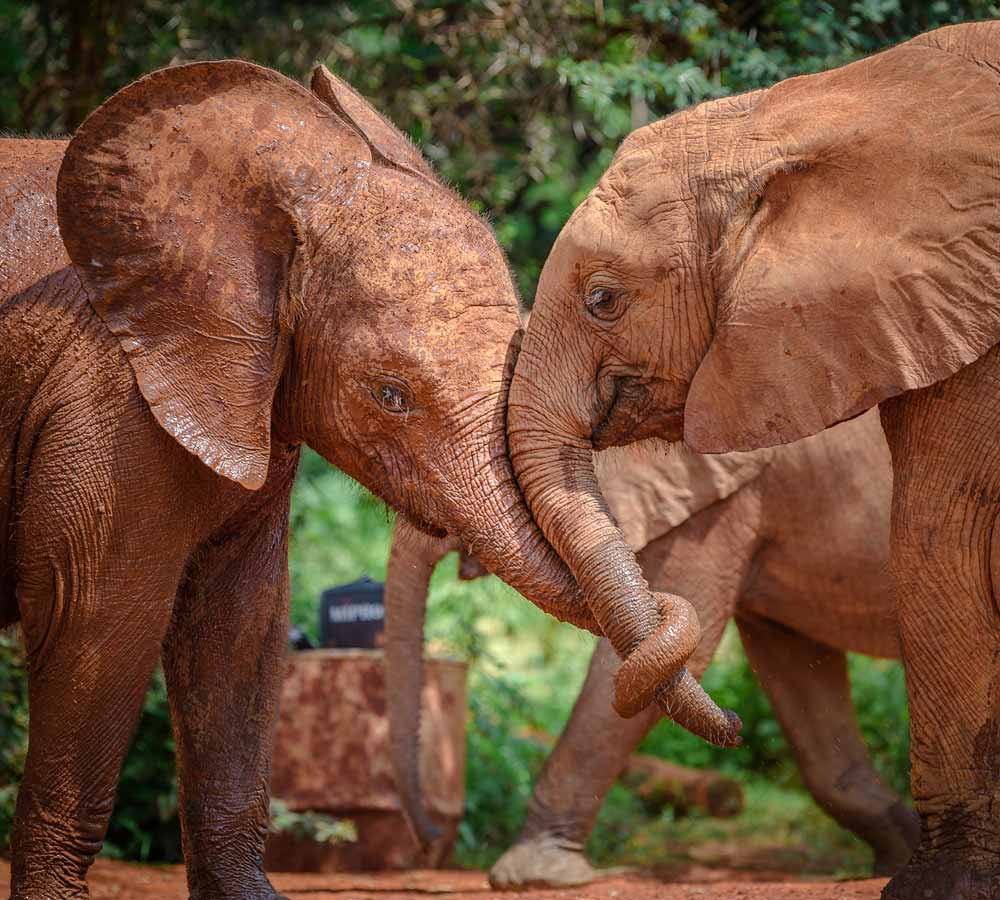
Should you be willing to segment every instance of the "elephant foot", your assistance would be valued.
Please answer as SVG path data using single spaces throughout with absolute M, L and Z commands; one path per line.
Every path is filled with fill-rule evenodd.
M 254 889 L 243 891 L 219 893 L 192 892 L 189 896 L 189 900 L 289 900 L 285 896 L 278 893 L 268 885 L 267 890 L 263 891 Z
M 272 887 L 266 892 L 243 892 L 220 894 L 194 893 L 193 891 L 189 896 L 189 900 L 288 900 L 288 898 L 276 892 Z
M 930 852 L 918 849 L 907 864 L 892 878 L 883 891 L 881 900 L 1000 900 L 1000 867 L 995 858 L 985 865 L 979 860 L 937 852 Z
M 534 888 L 565 887 L 581 885 L 603 878 L 626 873 L 627 868 L 596 869 L 589 863 L 580 845 L 569 845 L 564 841 L 551 835 L 541 834 L 528 840 L 520 841 L 507 850 L 489 872 L 489 883 L 494 889 L 510 891 Z
M 268 882 L 264 888 L 256 887 L 222 893 L 213 893 L 197 891 L 192 891 L 189 896 L 189 900 L 288 900 L 288 898 L 274 890 Z
M 86 886 L 80 887 L 67 887 L 64 885 L 53 888 L 49 887 L 36 888 L 32 887 L 11 889 L 10 900 L 90 900 L 91 896 Z
M 889 849 L 876 849 L 872 873 L 873 877 L 891 877 L 901 870 L 912 854 L 912 850 L 907 847 L 894 847 Z
M 12 867 L 12 880 L 9 900 L 89 900 L 90 895 L 83 872 L 78 872 L 75 865 L 70 872 L 60 866 L 44 864 L 44 870 L 36 863 L 28 867 L 15 858 Z
M 890 877 L 901 871 L 911 856 L 913 851 L 911 847 L 903 844 L 896 844 L 892 846 L 876 848 L 872 873 L 874 877 Z
M 195 887 L 190 891 L 189 900 L 289 900 L 285 896 L 280 894 L 273 888 L 265 874 L 261 871 L 253 874 L 248 880 L 240 876 L 228 875 L 214 875 L 210 881 L 201 877 L 195 881 Z

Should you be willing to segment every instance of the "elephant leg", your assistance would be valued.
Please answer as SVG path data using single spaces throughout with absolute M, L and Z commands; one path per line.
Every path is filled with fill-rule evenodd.
M 495 889 L 520 889 L 532 886 L 568 886 L 590 882 L 601 874 L 587 860 L 584 846 L 607 794 L 625 766 L 630 754 L 662 716 L 657 706 L 651 705 L 630 719 L 622 719 L 613 711 L 614 677 L 621 662 L 606 638 L 598 642 L 583 686 L 567 724 L 535 784 L 522 831 L 516 843 L 495 863 L 488 878 Z
M 262 856 L 269 815 L 268 783 L 274 724 L 287 644 L 288 577 L 287 560 L 287 521 L 289 497 L 298 453 L 288 459 L 272 456 L 269 480 L 251 499 L 237 517 L 196 554 L 180 594 L 164 648 L 164 665 L 177 749 L 180 819 L 191 900 L 272 900 L 278 896 L 263 871 Z
M 1000 350 L 996 349 L 947 380 L 882 404 L 882 421 L 893 457 L 894 487 L 891 526 L 891 568 L 899 609 L 901 642 L 911 713 L 911 776 L 915 805 L 921 819 L 921 841 L 911 860 L 889 883 L 883 897 L 893 900 L 976 900 L 1000 897 L 1000 615 L 996 601 L 1000 585 L 1000 457 L 997 440 L 1000 429 Z
M 891 875 L 906 862 L 917 845 L 920 825 L 916 814 L 880 779 L 865 748 L 854 714 L 844 653 L 762 618 L 738 615 L 736 619 L 748 660 L 769 699 L 795 755 L 802 778 L 816 802 L 838 822 L 870 844 L 875 853 L 875 874 Z
M 497 889 L 518 889 L 533 885 L 571 885 L 589 882 L 602 874 L 587 861 L 584 847 L 606 796 L 639 743 L 662 716 L 655 703 L 628 720 L 620 718 L 613 709 L 614 681 L 620 662 L 608 640 L 599 641 L 585 681 L 568 722 L 535 785 L 524 827 L 516 843 L 501 857 L 490 872 L 490 882 Z M 646 547 L 637 557 L 652 587 L 670 583 L 694 604 L 702 626 L 702 640 L 688 664 L 693 674 L 699 678 L 713 656 L 742 589 L 758 540 L 759 495 L 750 487 L 713 506 Z
M 31 660 L 28 678 L 30 710 L 29 751 L 18 798 L 12 843 L 11 900 L 64 900 L 87 897 L 86 872 L 100 850 L 112 810 L 117 780 L 159 652 L 170 611 L 169 596 L 146 614 L 121 621 L 119 611 L 101 590 L 98 599 L 100 607 L 81 621 L 70 615 L 64 623 L 51 622 L 57 633 L 45 639 L 45 648 Z M 60 589 L 65 581 L 54 573 L 55 607 L 64 609 L 79 601 L 79 597 Z M 28 646 L 37 647 L 38 634 L 25 630 Z
M 86 873 L 104 840 L 118 776 L 168 624 L 183 562 L 147 553 L 153 534 L 130 522 L 114 507 L 113 492 L 101 494 L 83 488 L 94 474 L 67 479 L 62 465 L 30 483 L 19 524 L 18 544 L 26 549 L 18 564 L 18 600 L 27 655 L 30 714 L 28 757 L 18 799 L 12 839 L 12 900 L 63 900 L 87 897 Z M 34 483 L 50 484 L 61 474 L 60 489 L 35 490 Z

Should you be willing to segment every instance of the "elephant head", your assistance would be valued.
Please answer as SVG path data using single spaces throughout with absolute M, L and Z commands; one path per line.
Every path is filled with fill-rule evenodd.
M 120 345 L 150 412 L 167 433 L 220 476 L 254 491 L 267 479 L 271 442 L 307 443 L 427 532 L 452 531 L 502 578 L 544 608 L 583 627 L 596 628 L 566 568 L 537 531 L 512 476 L 506 449 L 506 397 L 520 327 L 515 291 L 502 251 L 485 223 L 437 179 L 417 150 L 352 89 L 321 67 L 314 74 L 312 92 L 274 72 L 239 60 L 181 66 L 158 71 L 118 92 L 87 119 L 69 144 L 58 178 L 58 227 L 96 311 Z
M 793 441 L 860 413 L 888 397 L 940 380 L 977 358 L 1000 339 L 1000 305 L 996 300 L 999 185 L 994 154 L 1000 130 L 996 73 L 978 60 L 976 42 L 989 40 L 996 24 L 932 32 L 892 50 L 828 73 L 792 79 L 765 91 L 709 102 L 638 130 L 625 140 L 600 182 L 567 222 L 545 265 L 509 397 L 509 441 L 514 470 L 538 524 L 569 566 L 620 654 L 648 645 L 665 619 L 598 491 L 589 450 L 658 436 L 706 452 L 745 450 Z M 671 658 L 679 659 L 692 647 L 689 638 Z M 630 702 L 618 684 L 618 708 Z

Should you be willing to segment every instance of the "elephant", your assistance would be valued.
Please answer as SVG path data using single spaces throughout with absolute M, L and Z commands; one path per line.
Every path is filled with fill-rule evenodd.
M 1000 138 L 1000 22 L 986 22 L 941 28 L 853 64 L 735 97 L 710 101 L 639 129 L 627 137 L 599 182 L 568 220 L 545 263 L 508 398 L 509 450 L 516 475 L 538 525 L 574 573 L 598 621 L 618 620 L 608 635 L 624 662 L 616 681 L 615 708 L 630 716 L 656 696 L 703 733 L 732 737 L 730 723 L 687 686 L 683 662 L 697 644 L 689 606 L 675 597 L 653 594 L 598 489 L 591 450 L 658 437 L 704 452 L 744 451 L 796 441 L 878 405 L 894 468 L 889 558 L 910 701 L 912 782 L 922 829 L 920 846 L 883 893 L 890 900 L 1000 897 L 1000 670 L 996 662 L 1000 623 L 994 598 L 1000 577 L 996 522 L 1000 495 L 1000 348 L 997 143 Z M 676 641 L 667 649 L 658 636 L 672 628 Z M 652 644 L 661 656 L 641 655 Z
M 701 641 L 689 664 L 698 678 L 714 655 L 728 620 L 735 618 L 745 649 L 791 745 L 805 783 L 820 807 L 873 847 L 875 874 L 892 874 L 906 862 L 919 840 L 918 816 L 880 780 L 865 749 L 851 706 L 845 650 L 898 659 L 897 619 L 888 575 L 891 462 L 877 414 L 873 412 L 786 447 L 714 458 L 650 445 L 609 449 L 594 456 L 603 495 L 654 590 L 665 584 L 684 589 L 703 626 Z M 568 723 L 536 783 L 520 838 L 495 865 L 489 878 L 496 889 L 583 884 L 600 875 L 587 861 L 583 848 L 606 795 L 638 744 L 662 716 L 655 704 L 625 721 L 610 706 L 618 659 L 606 638 L 600 640 Z M 403 807 L 431 861 L 436 861 L 437 831 L 421 804 L 417 764 L 423 623 L 429 578 L 437 562 L 460 542 L 424 536 L 403 521 L 395 529 L 386 584 L 386 659 L 391 752 Z M 463 553 L 459 576 L 467 579 L 484 573 Z
M 287 543 L 289 496 L 303 442 L 371 490 L 418 529 L 459 535 L 481 560 L 533 601 L 585 627 L 596 627 L 570 573 L 534 525 L 513 477 L 506 451 L 506 395 L 520 332 L 518 300 L 505 258 L 489 227 L 433 171 L 415 147 L 352 88 L 319 66 L 310 90 L 270 70 L 242 61 L 219 61 L 161 69 L 124 88 L 91 114 L 71 140 L 0 140 L 0 475 L 0 626 L 21 622 L 29 667 L 30 743 L 12 837 L 12 896 L 18 900 L 86 897 L 86 872 L 103 841 L 120 767 L 149 677 L 162 650 L 177 746 L 182 837 L 192 899 L 257 900 L 277 897 L 261 868 L 272 728 L 282 668 L 288 601 Z

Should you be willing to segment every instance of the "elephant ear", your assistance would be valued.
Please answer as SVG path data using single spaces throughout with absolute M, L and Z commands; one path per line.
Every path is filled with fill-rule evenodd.
M 326 227 L 339 206 L 351 203 L 372 164 L 366 143 L 305 88 L 274 72 L 238 60 L 167 68 L 135 82 L 112 97 L 86 120 L 68 146 L 59 174 L 57 196 L 59 228 L 70 258 L 77 266 L 94 309 L 118 339 L 132 367 L 140 390 L 160 426 L 213 470 L 251 490 L 259 487 L 267 476 L 273 396 L 285 360 L 296 303 L 309 273 L 311 219 L 322 205 Z
M 856 415 L 890 397 L 940 381 L 976 359 L 1000 339 L 1000 185 L 996 149 L 1000 142 L 1000 96 L 996 72 L 1000 62 L 1000 24 L 942 30 L 833 72 L 789 80 L 762 94 L 736 141 L 757 168 L 755 182 L 725 227 L 716 260 L 718 307 L 714 338 L 692 381 L 685 409 L 685 442 L 704 453 L 744 450 L 794 441 Z M 974 53 L 959 52 L 975 43 Z
M 311 90 L 337 114 L 352 124 L 368 142 L 376 160 L 384 162 L 393 167 L 427 179 L 436 180 L 434 172 L 417 147 L 398 129 L 347 83 L 333 75 L 324 65 L 317 65 L 313 71 L 311 82 Z
M 595 468 L 602 492 L 628 544 L 636 552 L 716 502 L 724 499 L 756 479 L 770 463 L 774 451 L 768 450 L 712 456 L 698 454 L 681 445 L 652 440 L 622 447 L 611 447 L 594 455 Z

